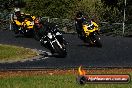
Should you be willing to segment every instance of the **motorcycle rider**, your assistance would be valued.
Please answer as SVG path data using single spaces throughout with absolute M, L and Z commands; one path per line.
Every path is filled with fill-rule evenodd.
M 56 34 L 56 37 L 61 44 L 63 44 L 67 45 L 68 44 L 63 37 L 62 33 L 58 30 L 58 26 L 54 23 L 46 22 L 42 24 L 44 25 L 43 26 L 41 30 L 39 31 L 41 31 L 40 34 L 41 35 L 42 35 L 41 39 L 40 40 L 41 45 L 47 48 L 51 51 L 52 54 L 54 54 L 54 50 L 51 45 L 47 44 L 49 45 L 45 44 L 47 43 L 47 37 L 46 37 L 50 30 L 51 31 L 55 34 Z
M 40 40 L 44 34 L 45 29 L 44 31 L 45 28 L 44 27 L 44 23 L 41 21 L 39 17 L 36 17 L 34 21 L 34 29 L 35 29 L 34 33 L 34 37 L 37 41 L 41 41 Z
M 34 21 L 35 26 L 34 24 L 34 26 L 37 31 L 42 28 L 43 24 L 42 26 L 42 21 L 40 21 L 40 20 L 37 16 Z
M 21 14 L 20 8 L 16 8 L 14 9 L 13 22 L 13 27 L 15 34 L 18 34 L 19 32 L 20 29 L 21 31 L 21 27 L 23 19 L 22 18 L 23 14 Z
M 42 28 L 43 32 L 41 35 L 45 35 L 46 36 L 50 29 L 51 31 L 52 29 L 52 33 L 53 31 L 56 35 L 58 31 L 60 33 L 61 34 L 57 35 L 56 36 L 60 42 L 66 44 L 67 46 L 68 42 L 67 43 L 63 37 L 62 33 L 61 32 L 58 28 L 59 28 L 58 25 L 54 24 L 56 23 L 45 22 L 43 25 L 43 30 Z
M 21 29 L 23 26 L 23 25 L 25 18 L 30 16 L 33 21 L 36 17 L 29 14 L 26 14 L 20 11 L 20 8 L 16 8 L 14 9 L 13 22 L 13 27 L 15 34 L 18 34 L 19 33 L 19 29 L 20 31 Z
M 78 12 L 77 13 L 75 19 L 76 32 L 77 31 L 79 37 L 82 38 L 83 37 L 82 30 L 83 26 L 82 28 L 82 24 L 85 20 L 85 17 L 84 17 L 82 12 L 80 11 Z

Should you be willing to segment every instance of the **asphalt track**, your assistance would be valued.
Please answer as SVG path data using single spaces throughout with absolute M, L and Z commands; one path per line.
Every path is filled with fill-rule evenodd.
M 67 50 L 68 54 L 66 58 L 58 58 L 52 57 L 44 58 L 46 57 L 41 58 L 37 58 L 31 61 L 29 60 L 22 62 L 6 63 L 0 63 L 0 69 L 17 69 L 34 68 L 70 68 L 77 67 L 81 65 L 85 67 L 125 67 L 132 67 L 132 38 L 127 37 L 115 36 L 117 37 L 107 36 L 101 36 L 101 41 L 103 45 L 103 47 L 102 48 L 92 47 L 86 45 L 79 39 L 78 38 L 76 34 L 64 34 L 65 39 L 69 42 L 69 45 L 67 45 Z M 7 44 L 21 46 L 28 48 L 30 48 L 44 51 L 49 52 L 49 51 L 40 45 L 38 41 L 37 41 L 32 38 L 19 37 L 15 37 L 14 33 L 11 31 L 0 31 L 0 44 Z

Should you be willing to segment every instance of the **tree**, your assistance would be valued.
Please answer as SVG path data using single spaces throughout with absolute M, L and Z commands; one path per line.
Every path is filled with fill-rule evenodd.
M 0 9 L 3 10 L 9 10 L 9 12 L 12 8 L 17 7 L 21 8 L 25 6 L 26 3 L 22 0 L 0 0 Z
M 117 6 L 118 0 L 100 0 L 105 4 L 103 5 L 112 7 L 115 6 L 113 7 Z
M 14 7 L 17 7 L 21 8 L 25 7 L 26 4 L 27 3 L 23 1 L 25 0 L 15 0 L 13 1 Z
M 46 1 L 42 0 L 32 0 L 28 2 L 27 1 L 26 9 L 25 7 L 26 11 L 27 11 L 31 13 L 34 13 L 36 15 L 43 16 L 47 16 L 61 18 L 66 18 L 70 15 L 68 14 L 71 13 L 71 9 L 72 10 L 74 6 L 75 0 L 44 0 Z
M 126 15 L 127 23 L 132 23 L 132 4 L 131 0 L 127 0 L 126 9 Z

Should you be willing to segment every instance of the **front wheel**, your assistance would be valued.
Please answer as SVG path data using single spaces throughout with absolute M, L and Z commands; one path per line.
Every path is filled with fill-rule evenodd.
M 57 52 L 58 54 L 57 58 L 58 57 L 62 58 L 66 57 L 67 54 L 66 49 L 65 47 L 61 48 L 60 47 L 55 41 L 53 44 L 56 54 Z
M 98 47 L 102 47 L 101 41 L 100 40 L 100 36 L 99 38 L 98 34 L 95 33 L 91 36 L 90 40 L 91 38 L 91 43 L 97 46 Z
M 100 41 L 100 37 L 96 36 L 95 38 L 96 42 L 95 43 L 97 47 L 102 47 L 102 45 Z
M 98 47 L 102 47 L 101 40 L 100 42 L 100 37 L 97 35 L 95 35 L 95 45 Z

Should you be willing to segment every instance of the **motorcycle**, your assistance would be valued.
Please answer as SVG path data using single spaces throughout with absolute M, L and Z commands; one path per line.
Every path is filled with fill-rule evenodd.
M 26 36 L 31 35 L 33 35 L 34 29 L 33 31 L 34 25 L 34 18 L 30 15 L 24 15 L 21 19 L 21 20 L 22 21 L 14 20 L 14 25 L 15 23 L 14 28 L 18 28 L 14 30 L 15 34 L 19 34 L 17 33 L 22 34 Z
M 61 57 L 62 58 L 66 57 L 67 53 L 66 50 L 66 46 L 64 42 L 64 39 L 61 32 L 59 31 L 58 31 L 57 27 L 48 27 L 45 33 L 41 39 L 40 38 L 41 45 L 42 45 L 50 50 L 53 55 L 56 55 L 56 57 Z
M 97 24 L 93 21 L 87 22 L 89 21 L 84 21 L 82 24 L 82 29 L 83 29 L 82 33 L 82 37 L 81 35 L 83 41 L 86 43 L 89 43 L 90 45 L 94 45 L 98 47 L 102 47 L 102 45 L 100 41 L 99 33 L 99 29 Z

